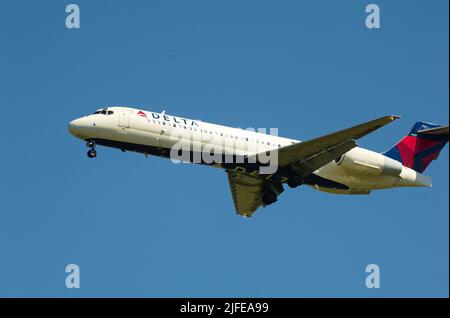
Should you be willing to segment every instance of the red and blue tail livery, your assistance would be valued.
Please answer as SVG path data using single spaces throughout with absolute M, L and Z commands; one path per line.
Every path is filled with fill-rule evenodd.
M 421 173 L 425 170 L 432 161 L 436 159 L 449 140 L 449 127 L 423 122 L 416 122 L 410 133 L 391 149 L 384 153 L 384 155 L 400 162 L 405 166 Z

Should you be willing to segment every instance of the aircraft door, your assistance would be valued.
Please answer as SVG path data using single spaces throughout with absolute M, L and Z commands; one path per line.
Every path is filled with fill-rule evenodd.
M 119 127 L 128 128 L 129 128 L 129 115 L 127 110 L 123 109 L 124 110 L 120 110 L 119 115 Z

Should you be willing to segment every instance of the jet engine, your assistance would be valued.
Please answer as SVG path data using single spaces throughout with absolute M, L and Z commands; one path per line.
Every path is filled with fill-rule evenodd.
M 363 148 L 354 148 L 336 160 L 336 164 L 347 170 L 376 176 L 381 175 L 387 175 L 395 177 L 399 176 L 404 166 L 399 162 L 383 155 Z

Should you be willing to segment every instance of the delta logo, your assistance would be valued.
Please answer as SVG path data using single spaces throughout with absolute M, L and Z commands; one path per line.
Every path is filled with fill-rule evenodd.
M 137 116 L 139 116 L 147 118 L 147 116 L 143 111 L 139 111 L 137 114 Z

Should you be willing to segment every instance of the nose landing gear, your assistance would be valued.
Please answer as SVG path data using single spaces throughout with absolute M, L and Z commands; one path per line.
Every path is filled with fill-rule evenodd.
M 87 152 L 87 156 L 90 158 L 95 158 L 97 156 L 96 151 L 95 149 L 91 149 Z
M 96 157 L 97 155 L 97 153 L 95 149 L 95 143 L 91 141 L 88 141 L 86 144 L 87 147 L 92 148 L 88 150 L 87 155 L 91 159 Z

